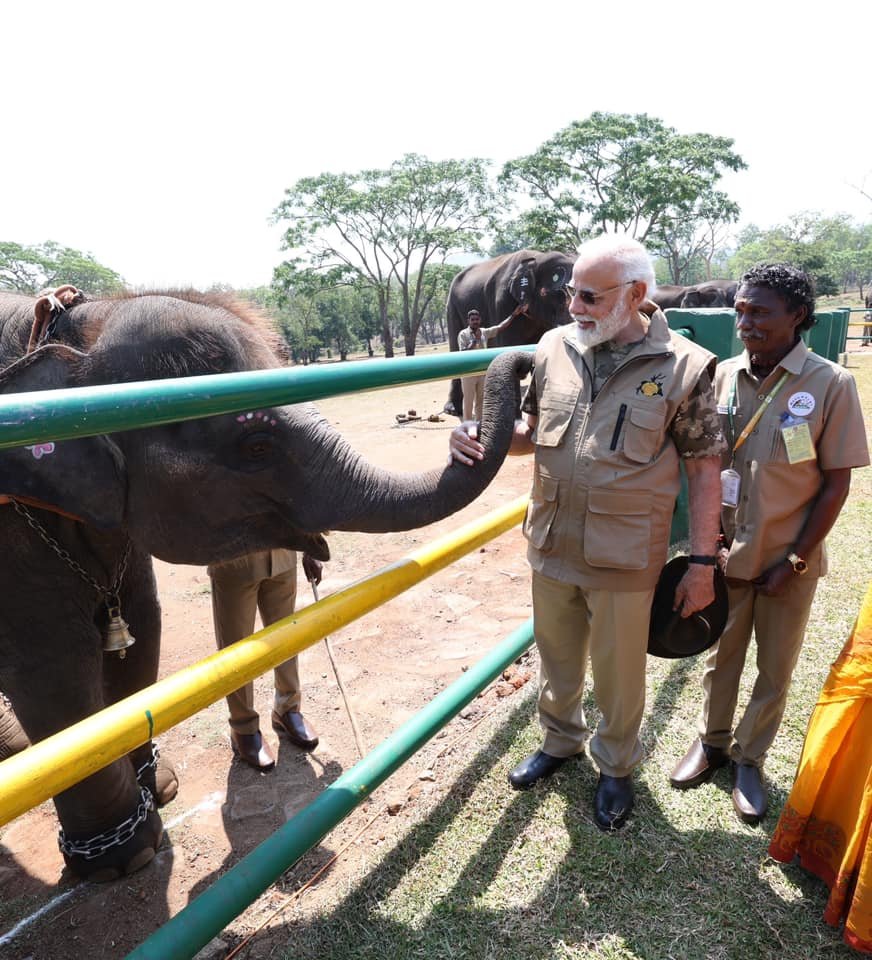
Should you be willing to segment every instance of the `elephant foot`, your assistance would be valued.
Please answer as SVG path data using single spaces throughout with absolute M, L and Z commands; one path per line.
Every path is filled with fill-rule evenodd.
M 144 821 L 138 825 L 129 839 L 114 844 L 95 856 L 78 851 L 84 847 L 95 843 L 96 837 L 86 841 L 61 840 L 61 845 L 64 861 L 71 872 L 80 879 L 95 883 L 108 883 L 140 870 L 153 860 L 163 838 L 163 824 L 157 810 L 149 810 Z M 68 853 L 65 845 L 77 852 Z
M 460 418 L 462 417 L 462 413 L 458 411 L 453 401 L 450 400 L 445 403 L 443 407 L 443 411 L 446 415 L 453 416 Z
M 163 807 L 174 799 L 178 791 L 179 783 L 173 767 L 161 757 L 159 757 L 155 774 L 155 790 L 154 794 L 157 807 Z
M 21 727 L 10 702 L 4 695 L 0 692 L 0 761 L 22 751 L 30 745 L 29 739 Z

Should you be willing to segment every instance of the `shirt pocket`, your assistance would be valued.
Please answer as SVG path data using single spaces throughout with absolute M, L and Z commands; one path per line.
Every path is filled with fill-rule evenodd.
M 662 447 L 665 422 L 665 410 L 656 410 L 635 406 L 630 411 L 624 433 L 623 452 L 628 459 L 640 463 L 649 463 Z
M 552 390 L 547 392 L 540 401 L 534 441 L 536 445 L 543 447 L 558 447 L 562 442 L 577 405 L 577 392 L 559 393 Z
M 584 558 L 590 566 L 630 570 L 647 569 L 649 562 L 651 527 L 651 494 L 646 492 L 622 491 L 600 488 L 594 488 L 589 491 L 584 531 Z
M 535 480 L 526 512 L 523 527 L 523 534 L 534 548 L 546 552 L 551 547 L 551 533 L 558 507 L 559 481 L 554 478 L 540 475 Z

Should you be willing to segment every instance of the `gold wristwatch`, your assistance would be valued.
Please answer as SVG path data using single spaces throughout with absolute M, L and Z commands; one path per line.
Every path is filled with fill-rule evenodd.
M 793 551 L 787 555 L 787 561 L 792 565 L 794 572 L 800 575 L 805 574 L 808 569 L 808 563 Z

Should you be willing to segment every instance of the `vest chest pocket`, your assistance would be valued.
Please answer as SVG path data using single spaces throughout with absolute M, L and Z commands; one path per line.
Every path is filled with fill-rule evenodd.
M 630 409 L 624 432 L 623 451 L 626 457 L 634 462 L 649 463 L 662 447 L 665 422 L 665 410 L 648 409 L 644 407 L 635 406 Z
M 535 436 L 535 444 L 542 447 L 555 447 L 560 446 L 577 405 L 577 393 L 557 393 L 553 390 L 546 393 L 540 401 Z
M 584 531 L 584 558 L 592 566 L 631 570 L 647 569 L 649 556 L 651 527 L 651 496 L 646 492 L 621 491 L 595 488 L 589 491 Z
M 554 478 L 538 475 L 534 484 L 523 523 L 523 534 L 534 548 L 545 551 L 550 546 L 552 529 L 558 506 L 559 482 Z

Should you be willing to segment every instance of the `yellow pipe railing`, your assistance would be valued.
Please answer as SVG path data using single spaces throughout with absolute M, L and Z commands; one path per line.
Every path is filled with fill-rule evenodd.
M 130 696 L 0 763 L 0 826 L 102 768 L 287 659 L 377 607 L 521 522 L 528 499 L 526 495 L 421 547 L 400 560 L 305 609 Z

